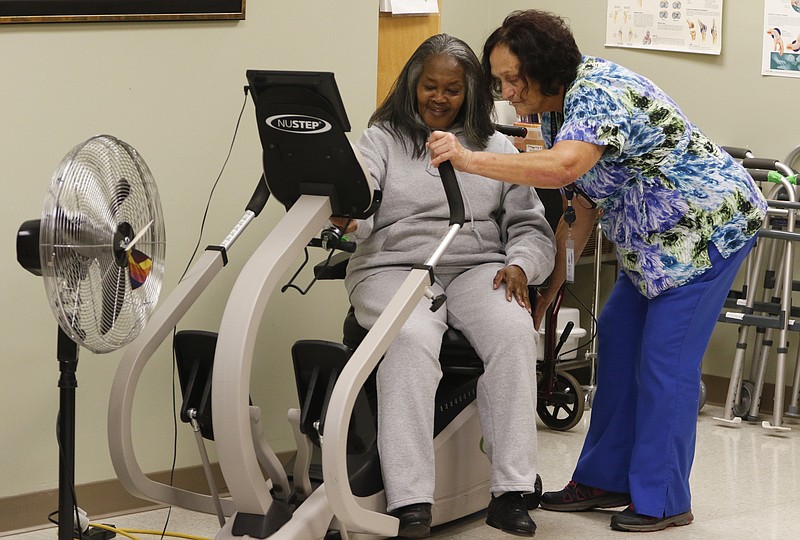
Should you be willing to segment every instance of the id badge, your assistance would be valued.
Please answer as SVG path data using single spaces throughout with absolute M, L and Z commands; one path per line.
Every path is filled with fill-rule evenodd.
M 567 238 L 565 243 L 566 259 L 566 275 L 565 280 L 569 283 L 574 283 L 574 271 L 575 267 L 574 250 L 574 241 L 571 236 Z

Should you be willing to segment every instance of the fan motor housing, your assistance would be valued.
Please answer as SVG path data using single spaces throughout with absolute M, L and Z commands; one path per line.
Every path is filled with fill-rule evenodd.
M 17 236 L 17 262 L 24 268 L 36 276 L 42 276 L 41 265 L 41 261 L 39 249 L 41 219 L 33 219 L 23 222 L 18 231 Z
M 133 227 L 128 222 L 124 222 L 119 224 L 113 239 L 113 249 L 115 261 L 120 268 L 126 267 L 128 263 L 126 249 L 127 244 L 135 234 Z

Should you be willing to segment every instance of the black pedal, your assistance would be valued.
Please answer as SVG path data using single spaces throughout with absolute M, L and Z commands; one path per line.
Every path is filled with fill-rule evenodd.
M 211 388 L 214 357 L 217 340 L 217 334 L 212 332 L 192 330 L 176 332 L 173 346 L 183 399 L 180 410 L 180 417 L 183 422 L 190 423 L 192 410 L 204 438 L 214 441 L 211 404 Z

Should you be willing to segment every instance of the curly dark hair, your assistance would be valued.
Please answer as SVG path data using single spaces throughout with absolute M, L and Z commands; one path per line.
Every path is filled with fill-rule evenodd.
M 462 124 L 467 142 L 475 148 L 483 148 L 494 131 L 492 123 L 493 100 L 479 60 L 472 49 L 463 41 L 447 34 L 437 34 L 427 39 L 419 46 L 406 63 L 386 98 L 369 119 L 369 126 L 380 124 L 409 150 L 417 159 L 426 153 L 425 145 L 431 130 L 418 119 L 418 110 L 416 88 L 426 60 L 437 55 L 454 58 L 464 70 L 466 87 L 464 102 L 455 121 Z
M 566 87 L 575 79 L 582 56 L 571 31 L 564 19 L 552 13 L 538 10 L 513 11 L 505 19 L 501 26 L 492 33 L 485 43 L 482 58 L 482 64 L 485 75 L 491 83 L 491 91 L 497 97 L 501 96 L 499 82 L 492 77 L 489 59 L 491 52 L 499 45 L 505 46 L 520 60 L 520 74 L 527 80 L 537 82 L 541 87 L 542 93 L 547 96 L 557 95 L 562 87 Z

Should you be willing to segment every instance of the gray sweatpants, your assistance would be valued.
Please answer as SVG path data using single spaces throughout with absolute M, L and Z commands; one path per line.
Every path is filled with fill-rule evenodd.
M 437 270 L 436 283 L 431 287 L 435 294 L 446 293 L 447 303 L 435 313 L 430 311 L 430 301 L 423 297 L 388 349 L 377 373 L 378 403 L 378 444 L 386 492 L 388 511 L 414 503 L 432 503 L 435 482 L 433 434 L 434 398 L 442 374 L 438 358 L 443 333 L 449 324 L 464 333 L 483 361 L 485 370 L 478 382 L 477 402 L 486 451 L 492 466 L 490 489 L 494 493 L 512 491 L 534 491 L 536 451 L 536 350 L 538 339 L 530 314 L 513 300 L 506 301 L 504 285 L 493 291 L 492 280 L 503 264 L 489 263 L 454 275 Z M 351 296 L 356 318 L 363 327 L 370 328 L 408 275 L 409 269 L 382 271 L 358 283 Z

